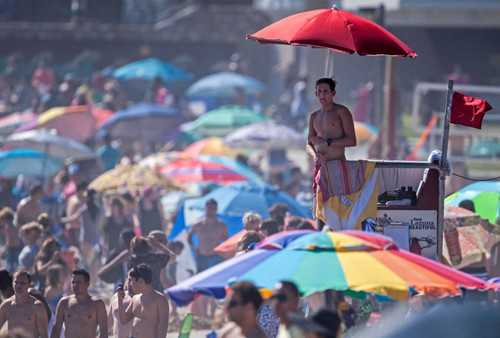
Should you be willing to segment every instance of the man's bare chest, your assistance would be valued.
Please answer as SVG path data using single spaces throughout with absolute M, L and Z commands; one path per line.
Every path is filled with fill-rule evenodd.
M 36 321 L 36 317 L 34 309 L 34 306 L 31 304 L 21 304 L 23 305 L 19 305 L 11 306 L 7 312 L 7 319 L 10 321 L 29 323 L 35 323 Z
M 320 134 L 324 131 L 330 131 L 335 130 L 341 128 L 341 120 L 339 114 L 334 111 L 328 111 L 326 112 L 318 112 L 313 124 L 315 129 L 318 134 Z
M 81 304 L 77 303 L 70 303 L 66 312 L 66 316 L 68 320 L 79 320 L 89 322 L 93 322 L 96 320 L 97 316 L 96 312 L 96 308 L 93 303 L 85 303 Z

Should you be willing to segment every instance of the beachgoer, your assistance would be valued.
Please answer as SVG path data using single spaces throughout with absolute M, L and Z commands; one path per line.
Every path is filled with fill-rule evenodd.
M 87 183 L 82 182 L 77 185 L 76 193 L 71 196 L 68 200 L 66 208 L 66 212 L 67 218 L 64 218 L 60 221 L 66 222 L 65 231 L 65 238 L 68 246 L 74 246 L 80 249 L 80 234 L 82 226 L 81 219 L 77 216 L 79 211 L 82 207 L 86 205 L 86 199 L 85 192 L 87 187 Z
M 298 288 L 294 283 L 287 281 L 282 281 L 276 285 L 272 296 L 271 297 L 271 301 L 274 311 L 280 320 L 280 325 L 278 334 L 278 338 L 296 337 L 304 337 L 297 328 L 293 327 L 288 317 L 289 314 L 297 312 L 299 303 L 300 296 Z
M 101 165 L 102 172 L 105 172 L 114 168 L 118 164 L 121 155 L 119 149 L 113 146 L 110 134 L 106 131 L 101 137 L 102 146 L 97 150 L 97 154 L 99 158 Z
M 322 108 L 312 113 L 309 119 L 309 132 L 307 141 L 306 152 L 314 159 L 316 163 L 324 163 L 327 161 L 345 159 L 345 148 L 357 145 L 352 115 L 348 108 L 333 101 L 336 91 L 336 82 L 330 78 L 322 78 L 316 81 L 315 94 Z
M 130 245 L 132 255 L 129 260 L 128 267 L 130 269 L 142 263 L 146 263 L 151 267 L 152 273 L 152 279 L 151 284 L 154 289 L 161 292 L 163 291 L 160 279 L 160 271 L 169 263 L 173 263 L 176 258 L 175 254 L 169 250 L 166 246 L 157 241 L 153 236 L 146 237 L 138 236 L 133 238 Z M 160 252 L 150 252 L 152 248 L 157 250 Z
M 163 209 L 160 200 L 157 196 L 156 192 L 153 187 L 149 186 L 149 187 L 144 188 L 141 198 L 137 201 L 137 221 L 140 226 L 142 236 L 147 236 L 151 231 L 158 230 L 163 231 L 164 225 Z
M 131 337 L 132 327 L 132 321 L 126 324 L 122 324 L 120 320 L 119 314 L 118 297 L 118 292 L 113 295 L 110 302 L 110 306 L 108 312 L 108 329 L 111 331 L 112 328 L 113 337 L 120 338 L 127 338 Z M 123 304 L 124 308 L 128 308 L 129 305 L 135 293 L 131 284 L 131 280 L 127 278 L 123 286 L 125 293 Z
M 99 298 L 88 294 L 88 288 L 90 284 L 90 276 L 86 270 L 74 270 L 71 282 L 74 294 L 63 298 L 61 300 L 57 306 L 55 324 L 51 333 L 51 338 L 60 337 L 63 323 L 65 327 L 65 337 L 96 337 L 97 328 L 99 327 L 99 337 L 108 337 L 107 318 L 106 310 L 104 302 Z
M 17 223 L 16 223 L 18 227 L 25 224 L 36 220 L 38 216 L 42 211 L 38 203 L 42 199 L 44 195 L 42 186 L 37 184 L 31 187 L 30 190 L 29 196 L 25 198 L 20 201 L 17 207 Z
M 124 303 L 125 291 L 120 286 L 117 290 L 118 294 L 118 305 L 120 322 L 125 325 L 132 320 L 132 331 L 130 337 L 141 338 L 164 338 L 167 334 L 169 319 L 169 308 L 167 299 L 163 294 L 155 290 L 151 284 L 152 278 L 152 268 L 147 264 L 140 264 L 129 271 L 128 277 L 133 288 L 136 293 L 133 297 L 128 307 L 125 310 Z
M 8 207 L 4 207 L 0 212 L 0 228 L 6 232 L 2 235 L 5 239 L 5 244 L 1 253 L 0 256 L 2 259 L 6 259 L 6 267 L 8 271 L 16 271 L 19 265 L 18 262 L 18 257 L 22 250 L 21 243 L 19 237 L 19 229 L 13 224 L 14 218 L 14 214 L 12 209 Z
M 290 322 L 301 329 L 307 338 L 332 338 L 341 337 L 340 328 L 341 330 L 341 320 L 339 316 L 335 311 L 326 308 L 318 310 L 318 311 L 306 318 L 301 313 L 290 313 L 289 318 Z
M 193 225 L 188 234 L 188 242 L 196 254 L 198 273 L 210 267 L 223 261 L 223 258 L 215 253 L 214 250 L 217 245 L 228 238 L 228 234 L 227 227 L 225 223 L 217 219 L 216 215 L 217 211 L 217 202 L 210 198 L 205 204 L 205 218 Z M 198 234 L 198 248 L 194 247 L 193 239 L 194 234 Z
M 46 276 L 48 269 L 52 266 L 57 264 L 62 265 L 65 270 L 69 273 L 70 271 L 67 264 L 62 257 L 61 252 L 61 246 L 59 242 L 54 237 L 50 237 L 46 239 L 36 257 L 33 267 L 34 274 L 33 279 L 36 286 L 43 294 L 45 290 L 45 284 Z
M 119 198 L 113 198 L 111 202 L 111 215 L 107 217 L 104 221 L 103 228 L 103 247 L 107 250 L 108 254 L 115 250 L 120 249 L 119 240 L 121 231 L 127 229 L 133 230 L 133 224 L 129 222 L 125 216 L 124 211 L 124 206 Z
M 217 219 L 216 215 L 217 211 L 217 202 L 213 199 L 208 199 L 205 204 L 205 218 L 194 224 L 189 231 L 187 241 L 196 254 L 197 269 L 198 273 L 215 265 L 223 261 L 225 259 L 221 256 L 216 254 L 214 250 L 220 243 L 228 238 L 228 231 L 225 223 Z M 215 300 L 211 297 L 201 295 L 200 300 L 203 318 L 207 318 L 208 314 L 208 307 L 210 303 L 211 310 L 209 318 L 213 318 L 215 314 Z M 194 234 L 198 234 L 198 247 L 194 248 L 193 238 Z
M 257 315 L 263 301 L 258 289 L 251 282 L 247 282 L 237 282 L 231 286 L 231 293 L 225 306 L 225 311 L 227 315 L 229 322 L 220 330 L 219 335 L 221 338 L 238 337 L 249 337 L 262 338 L 267 337 L 257 323 Z
M 119 284 L 124 284 L 127 279 L 128 266 L 128 259 L 131 257 L 130 246 L 132 239 L 136 236 L 134 231 L 131 229 L 125 229 L 121 231 L 119 242 L 120 248 L 111 252 L 107 258 L 105 264 L 101 267 L 97 273 L 99 278 L 107 283 L 115 283 L 115 287 Z
M 265 237 L 267 237 L 279 232 L 279 226 L 277 221 L 273 219 L 267 219 L 263 221 L 259 229 L 260 233 L 261 234 Z
M 21 227 L 20 232 L 22 236 L 23 241 L 25 245 L 20 253 L 18 258 L 20 267 L 30 272 L 33 267 L 35 260 L 40 248 L 37 242 L 43 230 L 42 226 L 36 222 L 31 222 L 26 224 Z
M 58 302 L 63 298 L 64 290 L 65 275 L 64 268 L 60 265 L 57 264 L 50 267 L 47 272 L 46 277 L 46 285 L 45 292 L 44 296 L 51 310 L 55 313 L 57 306 Z
M 14 295 L 0 304 L 0 328 L 8 321 L 9 331 L 18 329 L 22 330 L 31 337 L 48 337 L 48 320 L 46 311 L 44 305 L 35 298 L 28 294 L 28 290 L 31 285 L 31 276 L 26 270 L 19 270 L 13 274 L 13 283 Z

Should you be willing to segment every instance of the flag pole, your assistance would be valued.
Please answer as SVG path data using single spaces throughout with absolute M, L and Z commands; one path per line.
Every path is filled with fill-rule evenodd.
M 447 100 L 446 103 L 444 121 L 444 127 L 442 145 L 441 161 L 440 166 L 441 171 L 440 175 L 439 188 L 439 209 L 437 229 L 438 235 L 437 247 L 438 251 L 438 257 L 441 258 L 442 256 L 443 238 L 443 234 L 444 206 L 445 188 L 446 174 L 447 160 L 448 144 L 450 124 L 450 120 L 451 100 L 453 92 L 453 87 L 454 83 L 451 79 L 448 82 Z

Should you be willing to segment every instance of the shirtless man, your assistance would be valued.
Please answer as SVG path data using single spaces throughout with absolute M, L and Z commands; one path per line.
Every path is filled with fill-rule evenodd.
M 4 207 L 0 212 L 0 229 L 5 229 L 5 244 L 3 249 L 0 254 L 0 258 L 6 259 L 6 269 L 9 271 L 13 271 L 17 270 L 18 266 L 18 257 L 22 250 L 22 248 L 19 236 L 19 230 L 13 223 L 14 218 L 14 214 L 12 209 L 8 207 Z
M 217 208 L 217 202 L 213 199 L 208 199 L 205 204 L 205 218 L 193 225 L 188 234 L 188 243 L 194 251 L 196 255 L 197 271 L 198 273 L 215 265 L 223 261 L 223 257 L 216 254 L 214 250 L 220 243 L 228 238 L 228 232 L 226 224 L 216 218 Z M 202 317 L 207 318 L 208 307 L 209 301 L 211 306 L 211 311 L 210 318 L 213 318 L 215 313 L 215 300 L 211 297 L 201 295 L 200 300 L 202 311 Z M 198 235 L 198 248 L 195 249 L 192 238 L 196 232 Z
M 86 183 L 82 182 L 77 185 L 76 193 L 69 197 L 66 208 L 66 212 L 67 218 L 62 220 L 67 222 L 65 229 L 65 233 L 68 244 L 76 247 L 80 249 L 80 241 L 81 221 L 80 217 L 74 220 L 67 220 L 72 218 L 73 215 L 78 213 L 79 209 L 86 204 L 86 199 L 85 192 L 87 187 Z
M 167 299 L 163 294 L 155 290 L 151 285 L 152 277 L 152 270 L 149 265 L 142 263 L 129 270 L 128 279 L 136 293 L 125 310 L 124 303 L 125 291 L 120 286 L 117 290 L 118 294 L 118 305 L 120 322 L 124 325 L 133 320 L 132 325 L 132 331 L 130 337 L 141 338 L 166 338 L 169 319 L 169 308 Z
M 0 328 L 4 325 L 7 320 L 9 331 L 17 330 L 21 330 L 30 337 L 48 337 L 48 324 L 47 313 L 43 304 L 35 298 L 29 295 L 28 290 L 31 285 L 31 276 L 26 270 L 19 270 L 13 274 L 13 283 L 14 295 L 3 302 L 0 307 Z
M 193 225 L 188 234 L 188 242 L 191 247 L 196 253 L 197 267 L 198 273 L 218 263 L 224 261 L 222 257 L 216 254 L 214 250 L 220 243 L 228 238 L 228 233 L 226 224 L 216 218 L 217 208 L 217 202 L 213 199 L 208 199 L 205 204 L 205 218 Z M 196 232 L 198 235 L 198 248 L 195 249 L 192 238 Z
M 88 295 L 88 289 L 90 282 L 90 276 L 88 272 L 84 270 L 74 270 L 72 277 L 72 287 L 74 294 L 61 299 L 57 306 L 55 318 L 55 323 L 51 333 L 51 338 L 59 338 L 61 334 L 62 325 L 65 324 L 65 336 L 74 338 L 83 337 L 96 337 L 97 328 L 99 325 L 99 337 L 108 337 L 107 318 L 105 304 L 101 299 Z
M 132 321 L 124 325 L 121 323 L 119 315 L 118 298 L 118 292 L 113 295 L 111 299 L 108 314 L 108 329 L 112 329 L 113 337 L 120 338 L 129 338 L 131 335 Z M 129 305 L 135 293 L 131 284 L 131 279 L 127 278 L 124 287 L 125 295 L 123 301 L 124 308 L 128 308 Z
M 17 226 L 19 227 L 29 222 L 36 221 L 38 216 L 42 211 L 38 203 L 43 197 L 43 189 L 41 185 L 34 185 L 30 190 L 30 195 L 20 201 L 17 207 Z
M 332 78 L 322 78 L 316 81 L 315 94 L 321 104 L 321 108 L 311 114 L 309 121 L 309 131 L 306 152 L 314 159 L 316 163 L 324 163 L 328 161 L 345 159 L 345 148 L 357 145 L 352 115 L 348 108 L 332 101 L 336 93 L 335 89 L 336 83 Z

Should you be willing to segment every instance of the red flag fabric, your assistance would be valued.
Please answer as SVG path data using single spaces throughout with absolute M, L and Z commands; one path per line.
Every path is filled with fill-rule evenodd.
M 486 112 L 492 109 L 489 103 L 485 100 L 469 96 L 456 92 L 454 92 L 452 98 L 451 115 L 450 122 L 456 124 L 472 127 L 479 129 L 481 129 L 482 125 L 482 121 L 484 116 Z

